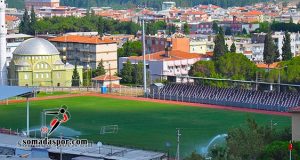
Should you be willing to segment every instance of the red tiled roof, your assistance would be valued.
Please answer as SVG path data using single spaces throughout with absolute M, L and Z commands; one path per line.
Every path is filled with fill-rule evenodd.
M 102 81 L 111 81 L 112 80 L 113 81 L 123 79 L 117 76 L 115 76 L 111 75 L 113 76 L 107 75 L 100 75 L 102 76 L 98 76 L 91 79 L 93 80 Z
M 98 38 L 100 37 L 94 36 L 84 36 L 72 35 L 68 35 L 66 36 L 62 36 L 49 39 L 49 41 L 54 42 L 62 42 L 77 43 L 94 44 L 103 44 L 116 43 L 115 41 L 108 39 L 104 39 L 102 40 Z
M 256 10 L 252 10 L 252 11 L 247 12 L 243 15 L 248 16 L 258 16 L 264 14 L 261 12 Z
M 165 51 L 155 52 L 157 53 L 147 54 L 146 56 L 146 60 L 166 61 L 179 60 L 187 59 L 191 59 L 205 57 L 204 55 L 197 54 L 193 53 L 189 53 L 176 50 L 171 50 L 173 51 L 169 51 L 169 56 L 167 56 Z M 143 56 L 133 56 L 129 57 L 129 59 L 134 60 L 143 60 Z
M 268 65 L 264 63 L 260 63 L 255 65 L 259 68 L 268 68 Z M 273 69 L 277 67 L 278 63 L 279 62 L 276 62 L 269 65 L 270 70 L 271 69 Z
M 15 16 L 7 15 L 5 15 L 5 20 L 8 21 L 15 21 L 19 20 L 19 18 Z

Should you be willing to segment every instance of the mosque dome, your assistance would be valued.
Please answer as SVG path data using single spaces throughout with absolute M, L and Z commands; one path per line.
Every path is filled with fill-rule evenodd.
M 46 40 L 41 38 L 32 38 L 23 42 L 17 47 L 13 53 L 15 55 L 52 55 L 58 55 L 59 53 L 59 52 L 53 44 Z

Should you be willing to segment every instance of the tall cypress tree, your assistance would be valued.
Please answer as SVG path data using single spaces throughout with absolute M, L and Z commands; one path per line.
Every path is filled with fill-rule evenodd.
M 270 30 L 266 35 L 265 38 L 264 44 L 263 59 L 264 61 L 268 66 L 273 63 L 276 59 L 276 47 L 272 39 L 272 34 Z
M 187 23 L 185 23 L 183 27 L 183 31 L 185 35 L 189 35 L 190 33 L 190 29 Z
M 75 67 L 73 71 L 72 80 L 72 86 L 79 86 L 80 84 L 80 78 L 79 74 L 77 70 L 77 63 L 75 63 Z
M 96 77 L 97 76 L 104 75 L 106 73 L 103 63 L 103 61 L 102 58 L 98 65 L 93 75 Z
M 26 34 L 30 34 L 30 17 L 29 17 L 27 9 L 25 9 L 25 12 L 24 12 L 22 20 L 19 26 L 19 32 L 22 33 Z
M 213 58 L 214 60 L 218 60 L 219 57 L 225 54 L 228 50 L 228 48 L 226 48 L 225 40 L 224 35 L 223 29 L 221 28 L 220 27 L 219 32 L 216 37 L 214 41 L 215 45 L 213 53 L 214 53 Z
M 36 21 L 36 15 L 34 9 L 34 8 L 32 5 L 30 16 L 29 29 L 29 31 L 30 29 L 29 34 L 33 35 L 37 34 L 35 32 L 35 27 L 37 19 Z
M 285 30 L 285 34 L 283 42 L 282 53 L 282 60 L 285 61 L 292 59 L 291 45 L 290 42 L 291 42 L 290 35 L 287 30 L 286 32 Z
M 232 53 L 236 53 L 236 47 L 234 42 L 233 42 L 230 48 L 230 52 Z

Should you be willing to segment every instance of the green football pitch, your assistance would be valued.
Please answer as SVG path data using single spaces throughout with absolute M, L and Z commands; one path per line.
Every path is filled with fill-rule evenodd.
M 41 111 L 44 109 L 58 108 L 62 105 L 67 105 L 72 118 L 60 128 L 68 128 L 77 131 L 76 133 L 80 133 L 79 138 L 87 138 L 94 142 L 100 141 L 106 144 L 109 144 L 161 151 L 168 151 L 165 146 L 166 142 L 171 142 L 171 154 L 175 155 L 176 147 L 176 128 L 181 128 L 182 135 L 181 138 L 181 148 L 182 152 L 185 156 L 193 151 L 199 150 L 201 146 L 205 146 L 215 135 L 227 133 L 228 129 L 241 126 L 245 126 L 245 122 L 247 118 L 254 118 L 260 124 L 270 124 L 271 119 L 276 124 L 275 128 L 280 129 L 290 126 L 291 121 L 289 117 L 268 115 L 242 112 L 211 109 L 169 104 L 163 104 L 151 102 L 145 102 L 107 98 L 82 96 L 84 97 L 76 97 L 60 99 L 40 101 L 34 101 L 30 103 L 30 126 L 39 130 L 41 123 Z M 8 128 L 25 130 L 26 126 L 26 103 L 18 103 L 14 104 L 4 105 L 0 106 L 0 128 Z M 100 134 L 101 127 L 107 125 L 118 125 L 118 132 L 114 134 Z

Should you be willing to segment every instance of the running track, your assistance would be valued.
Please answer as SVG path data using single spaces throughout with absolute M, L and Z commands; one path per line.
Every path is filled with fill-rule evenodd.
M 287 116 L 291 116 L 291 114 L 290 113 L 282 112 L 269 111 L 253 109 L 242 108 L 226 106 L 217 105 L 205 104 L 196 103 L 182 102 L 175 101 L 163 100 L 154 99 L 137 97 L 122 96 L 106 94 L 92 93 L 82 93 L 80 94 L 69 94 L 65 95 L 53 96 L 43 97 L 31 98 L 30 101 L 34 101 L 47 100 L 65 98 L 75 97 L 86 96 L 103 97 L 119 99 L 126 100 L 130 100 L 148 102 L 154 102 L 164 104 L 173 104 L 180 105 L 197 107 L 202 108 L 221 109 L 222 110 L 236 111 L 252 113 L 266 114 L 271 115 Z M 19 100 L 9 100 L 8 103 L 15 103 L 26 102 L 24 101 L 26 100 L 23 99 Z M 5 104 L 5 102 L 0 102 L 0 104 Z

